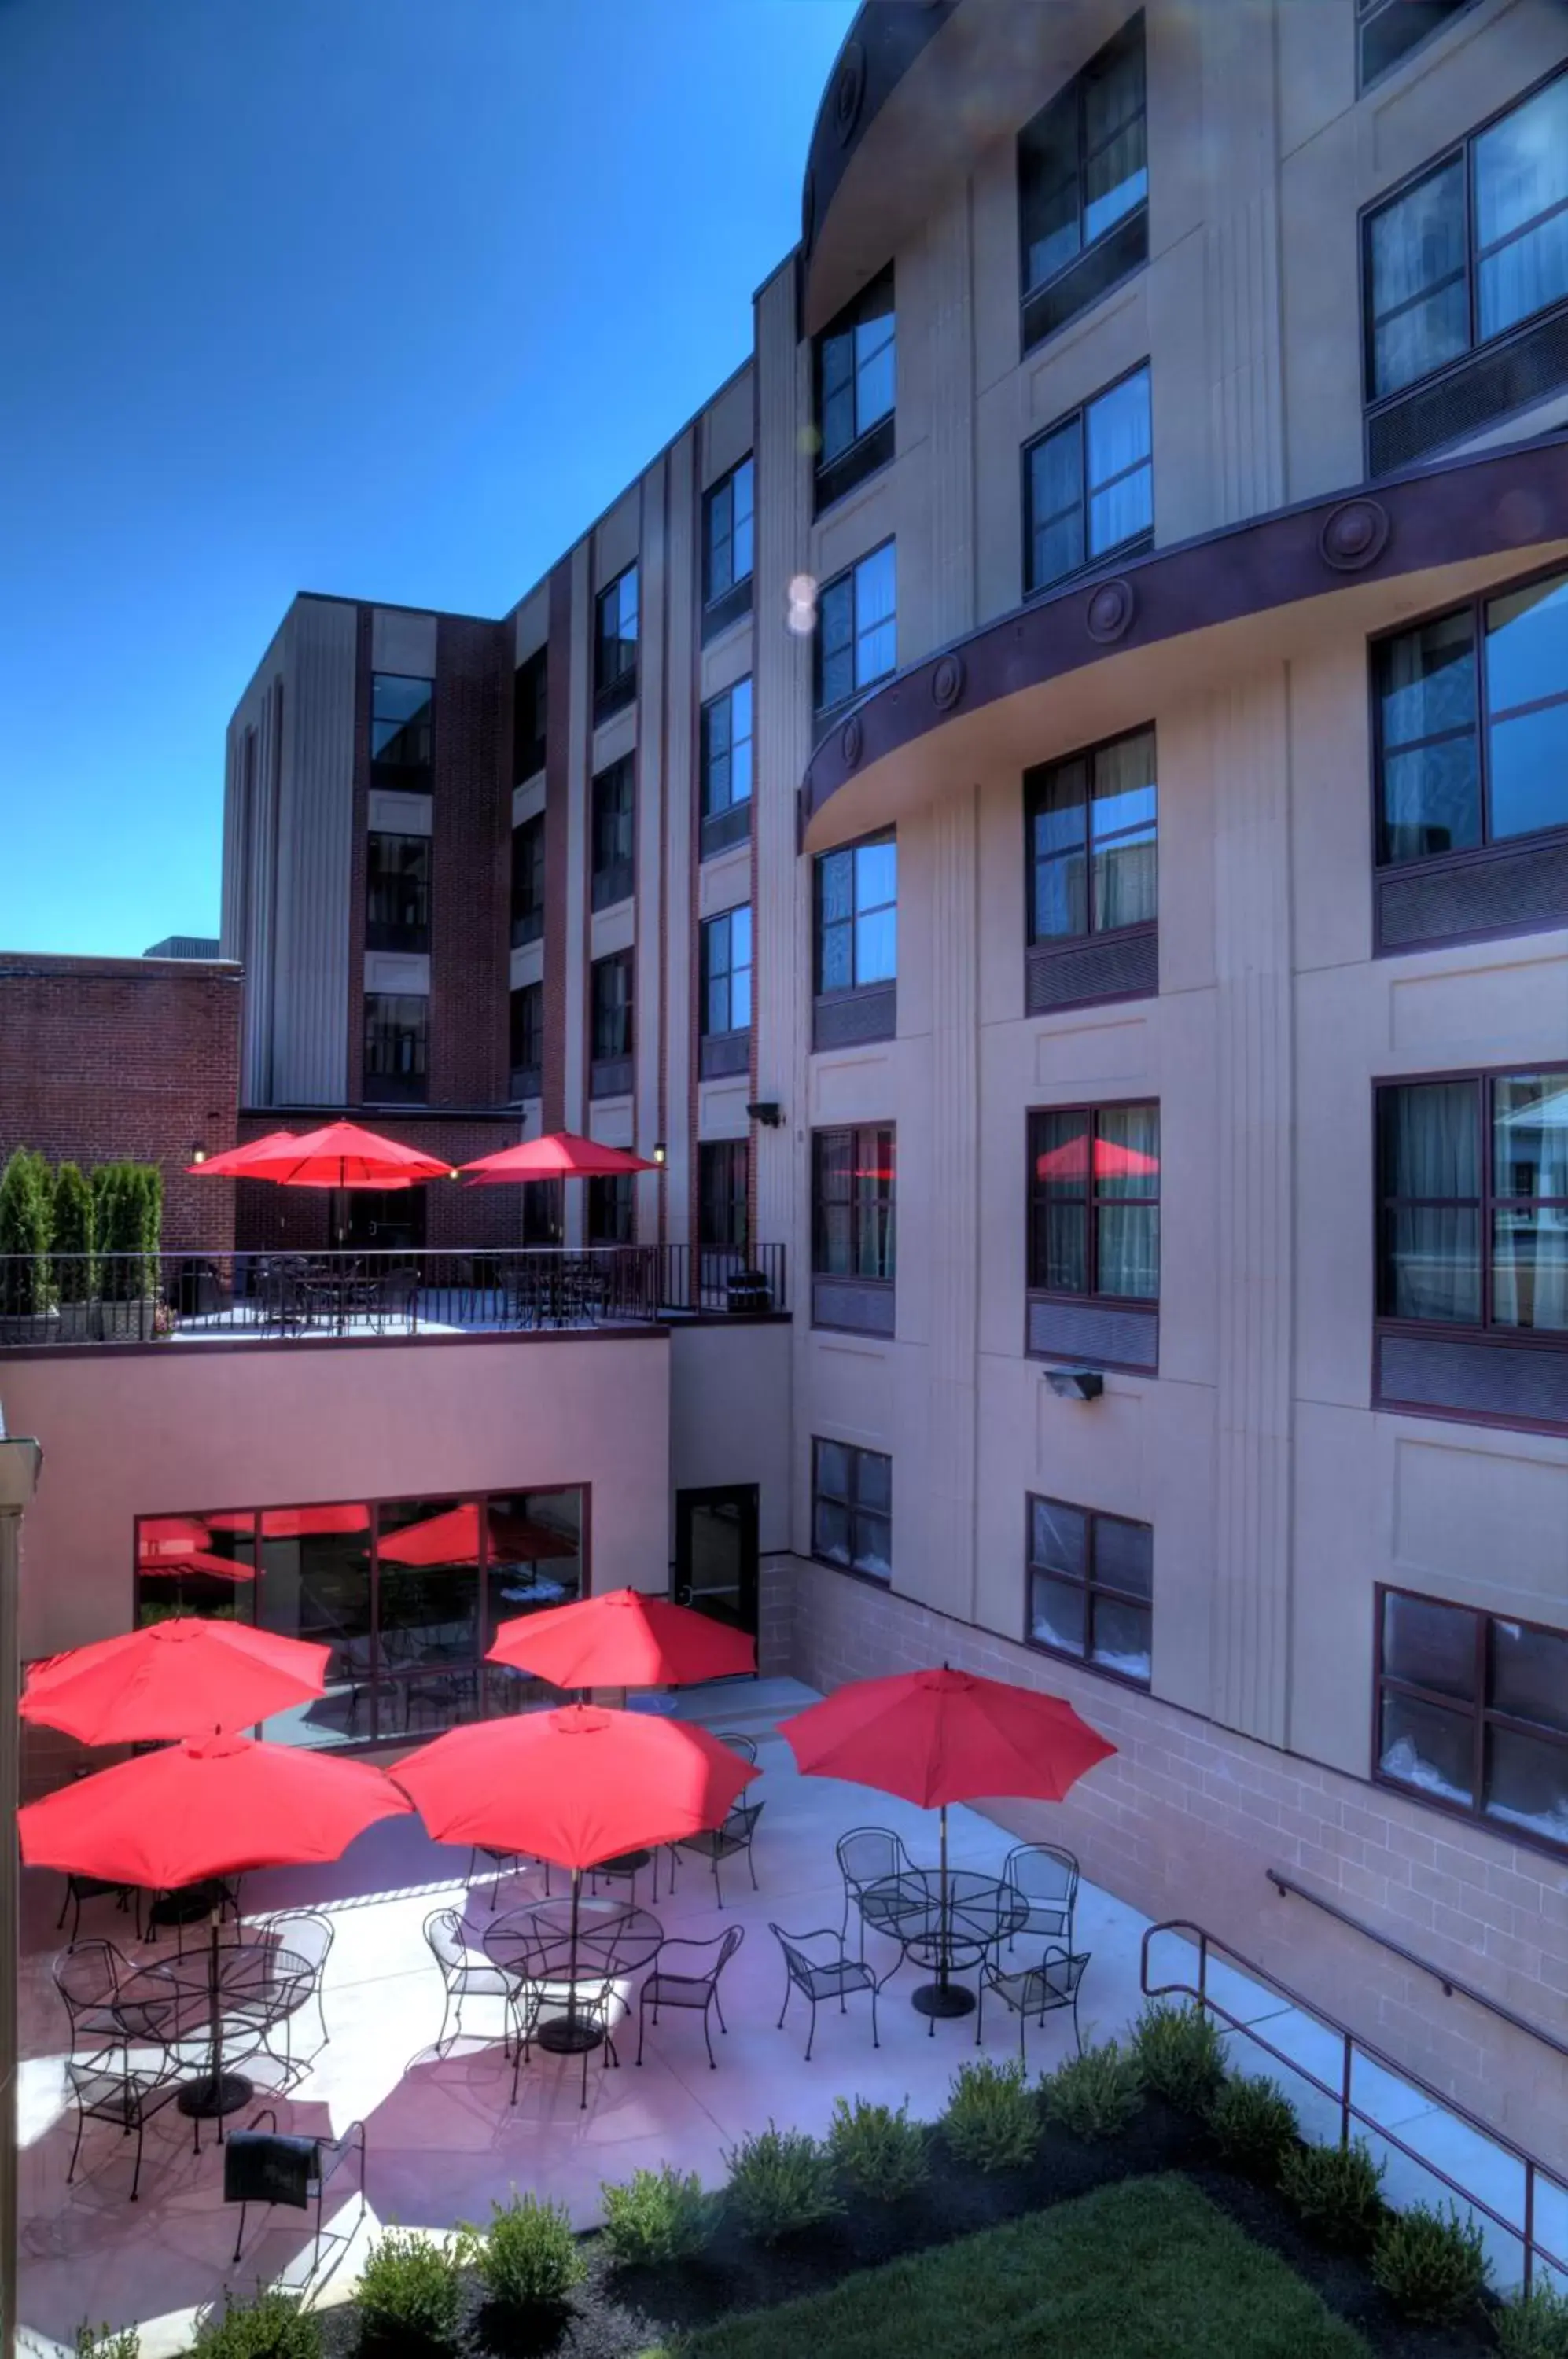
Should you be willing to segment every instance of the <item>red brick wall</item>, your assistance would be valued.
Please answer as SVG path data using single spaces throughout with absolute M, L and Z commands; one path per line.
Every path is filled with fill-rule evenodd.
M 213 1153 L 234 1144 L 239 1085 L 241 980 L 239 967 L 214 962 L 53 957 L 0 953 L 0 1164 L 18 1144 L 39 1149 L 53 1162 L 73 1158 L 85 1168 L 121 1158 L 158 1164 L 165 1176 L 165 1245 L 219 1252 L 232 1244 L 234 1208 L 230 1183 L 184 1176 L 193 1145 Z
M 244 1251 L 318 1252 L 329 1246 L 332 1198 L 330 1190 L 252 1180 L 236 1183 L 235 1242 Z M 523 1190 L 516 1186 L 474 1187 L 449 1180 L 430 1182 L 426 1189 L 426 1244 L 431 1249 L 485 1249 L 521 1244 Z M 456 1167 L 517 1142 L 521 1131 L 519 1119 L 449 1118 L 434 1112 L 377 1114 L 370 1125 L 379 1134 L 435 1155 Z M 240 1136 L 247 1140 L 281 1127 L 301 1132 L 338 1117 L 329 1109 L 285 1114 L 248 1111 L 240 1120 Z
M 508 1094 L 508 1038 L 510 765 L 502 728 L 505 629 L 498 625 L 442 614 L 437 620 L 431 914 L 430 1104 L 468 1107 L 505 1104 Z

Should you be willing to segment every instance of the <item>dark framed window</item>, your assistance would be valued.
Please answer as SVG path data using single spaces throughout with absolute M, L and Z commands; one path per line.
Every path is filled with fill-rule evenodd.
M 593 777 L 592 798 L 591 904 L 595 910 L 609 907 L 631 896 L 635 878 L 635 756 L 627 754 Z
M 709 489 L 703 501 L 703 601 L 707 607 L 724 600 L 752 575 L 754 558 L 754 462 L 749 456 Z
M 564 1236 L 563 1181 L 559 1179 L 526 1181 L 522 1187 L 522 1239 L 525 1246 L 561 1245 Z
M 702 706 L 701 716 L 700 781 L 701 856 L 710 856 L 748 838 L 753 785 L 753 684 L 748 675 Z
M 1402 61 L 1405 57 L 1432 36 L 1449 18 L 1473 4 L 1473 0 L 1356 0 L 1358 78 L 1361 88 L 1367 88 Z
M 1028 1556 L 1024 1635 L 1027 1644 L 1078 1660 L 1089 1668 L 1146 1688 L 1150 1679 L 1152 1601 L 1152 1530 L 1150 1526 L 1032 1495 L 1028 1499 Z
M 1366 397 L 1374 405 L 1434 375 L 1568 299 L 1568 75 L 1560 74 L 1482 128 L 1364 217 Z M 1457 416 L 1450 436 L 1475 421 Z
M 1032 595 L 1112 555 L 1137 553 L 1152 542 L 1153 500 L 1149 367 L 1144 363 L 1024 448 L 1025 595 Z
M 749 1143 L 746 1138 L 699 1142 L 697 1156 L 698 1190 L 698 1242 L 703 1248 L 724 1248 L 744 1254 L 748 1248 Z
M 821 995 L 893 982 L 897 973 L 897 842 L 891 832 L 819 856 L 816 863 L 816 990 Z
M 1506 1617 L 1390 1588 L 1378 1588 L 1374 1778 L 1456 1814 L 1507 1831 L 1508 1838 L 1568 1851 L 1568 1631 Z
M 366 947 L 372 950 L 429 951 L 430 925 L 430 840 L 428 836 L 371 832 L 366 838 Z
M 544 929 L 545 900 L 545 814 L 540 812 L 514 828 L 512 834 L 510 913 L 510 940 L 514 949 L 540 939 Z
M 428 679 L 376 672 L 371 682 L 371 785 L 381 790 L 430 792 L 433 774 L 433 681 Z
M 701 929 L 700 1031 L 704 1038 L 748 1031 L 752 1014 L 752 910 L 745 904 L 703 922 Z
M 548 647 L 541 647 L 523 661 L 515 670 L 513 784 L 521 785 L 544 767 L 546 754 L 548 678 Z
M 892 1283 L 896 1275 L 895 1187 L 895 1132 L 893 1126 L 877 1125 L 819 1131 L 812 1135 L 812 1267 L 818 1275 Z
M 1538 1334 L 1568 1342 L 1568 1069 L 1567 1065 L 1528 1071 L 1467 1075 L 1384 1085 L 1377 1093 L 1379 1204 L 1378 1310 L 1381 1318 L 1453 1329 Z
M 1023 347 L 1026 352 L 1092 302 L 1148 257 L 1148 189 L 1144 28 L 1141 12 L 1132 19 L 1018 136 L 1018 190 L 1023 308 Z
M 544 1015 L 542 981 L 514 988 L 509 994 L 509 1043 L 510 1094 L 514 1100 L 539 1096 L 542 1086 Z
M 428 1099 L 429 995 L 366 994 L 365 1004 L 364 1086 L 365 1098 L 372 1103 L 423 1103 Z
M 595 605 L 595 646 L 594 665 L 595 716 L 601 719 L 628 704 L 636 694 L 638 628 L 638 570 L 635 561 L 598 593 Z
M 815 342 L 815 386 L 817 431 L 816 506 L 818 514 L 893 457 L 896 400 L 896 324 L 893 268 L 889 264 L 843 310 Z
M 1029 942 L 1047 943 L 1156 922 L 1157 913 L 1157 794 L 1154 729 L 1149 726 L 1024 774 L 1029 872 Z
M 1051 1294 L 1149 1303 L 1158 1300 L 1160 1261 L 1160 1111 L 1157 1103 L 1140 1103 L 1033 1112 L 1029 1118 L 1029 1287 Z
M 891 1458 L 885 1454 L 832 1440 L 812 1438 L 812 1554 L 820 1560 L 888 1586 L 891 1577 Z
M 897 667 L 897 588 L 895 543 L 889 539 L 825 585 L 820 594 L 815 649 L 815 702 L 819 712 L 830 711 L 893 672 Z
M 593 962 L 590 971 L 591 1095 L 621 1095 L 631 1089 L 634 1040 L 633 1014 L 633 951 L 627 949 Z
M 635 1191 L 635 1174 L 591 1176 L 587 1184 L 586 1214 L 587 1240 L 591 1245 L 629 1245 L 636 1242 Z

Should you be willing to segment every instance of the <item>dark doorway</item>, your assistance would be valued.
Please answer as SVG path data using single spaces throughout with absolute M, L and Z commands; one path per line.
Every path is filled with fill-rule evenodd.
M 756 1484 L 679 1491 L 676 1497 L 676 1555 L 673 1594 L 677 1601 L 755 1637 L 758 1620 L 758 1492 Z
M 347 1208 L 342 1225 L 341 1244 L 352 1250 L 377 1250 L 413 1254 L 422 1250 L 426 1239 L 426 1188 L 417 1185 L 404 1190 L 348 1190 L 340 1191 L 336 1201 Z

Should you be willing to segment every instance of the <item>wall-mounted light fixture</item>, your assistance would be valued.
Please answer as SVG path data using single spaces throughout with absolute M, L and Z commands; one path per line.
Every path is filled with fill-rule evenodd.
M 764 1126 L 779 1127 L 783 1121 L 783 1112 L 779 1103 L 772 1101 L 749 1102 L 746 1108 L 747 1117 Z
M 1047 1382 L 1053 1394 L 1062 1397 L 1088 1401 L 1101 1397 L 1104 1391 L 1104 1376 L 1101 1371 L 1089 1367 L 1076 1366 L 1054 1368 L 1047 1370 Z
M 207 1151 L 203 1145 L 193 1143 L 189 1151 L 190 1162 L 194 1165 L 201 1165 L 207 1158 Z
M 656 1165 L 662 1168 L 666 1164 L 667 1155 L 666 1143 L 660 1140 L 655 1142 L 652 1150 L 652 1159 Z

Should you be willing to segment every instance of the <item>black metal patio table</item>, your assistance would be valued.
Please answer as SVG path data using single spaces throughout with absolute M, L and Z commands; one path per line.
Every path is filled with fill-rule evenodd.
M 638 1972 L 651 1962 L 666 1938 L 661 1922 L 648 1909 L 619 1900 L 578 1899 L 575 1910 L 570 1898 L 539 1901 L 499 1917 L 481 1934 L 482 1946 L 503 1973 L 520 1981 L 537 1978 L 566 1988 L 564 2012 L 542 2023 L 535 2035 L 538 2044 L 552 2053 L 579 2054 L 604 2042 L 608 2029 L 594 2010 L 580 2011 L 575 2002 L 578 1985 L 595 1986 Z
M 180 2112 L 204 2120 L 223 2115 L 248 2103 L 255 2090 L 247 2075 L 222 2071 L 218 2027 L 225 2011 L 239 2010 L 250 2020 L 273 1999 L 280 2006 L 291 1986 L 310 1985 L 314 1971 L 309 1960 L 265 1940 L 238 1940 L 186 1951 L 140 1969 L 123 1983 L 110 2010 L 130 2040 L 172 2049 L 200 2037 L 212 2046 L 209 2068 L 184 2080 L 178 2101 Z
M 862 1888 L 858 1901 L 865 1924 L 898 1942 L 905 1955 L 936 1976 L 911 1993 L 912 2006 L 932 2019 L 966 2016 L 977 2005 L 974 1991 L 952 1981 L 953 1973 L 978 1967 L 993 1946 L 1026 1927 L 1029 1903 L 1011 1885 L 975 1870 L 909 1869 L 877 1880 Z

